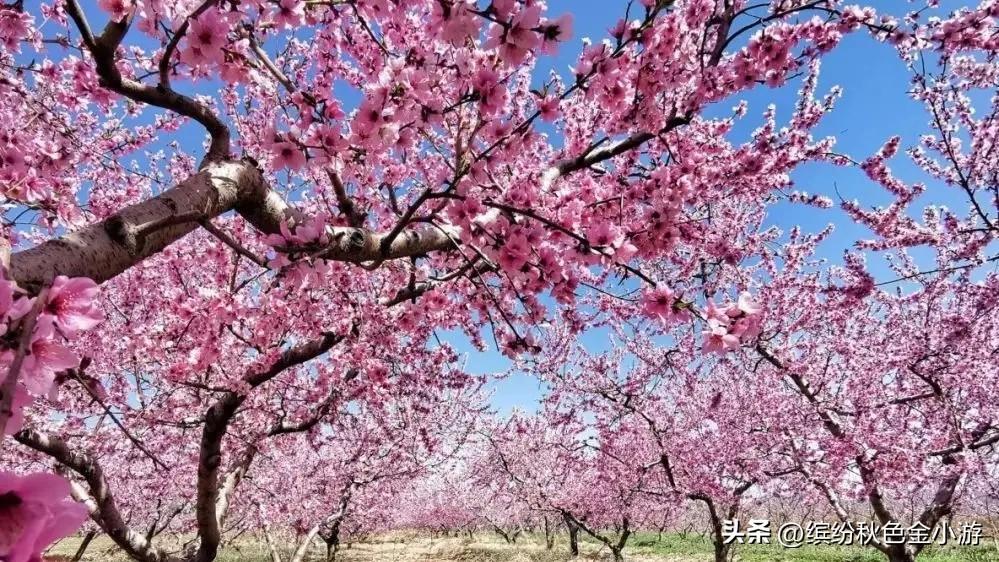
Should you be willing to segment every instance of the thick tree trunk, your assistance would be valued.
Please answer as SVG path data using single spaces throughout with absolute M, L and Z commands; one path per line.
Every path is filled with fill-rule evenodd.
M 258 201 L 262 204 L 252 211 L 247 205 L 245 217 L 266 232 L 279 226 L 281 218 L 288 209 L 276 194 L 272 196 L 259 170 L 250 162 L 224 162 L 210 165 L 202 171 L 155 197 L 124 209 L 106 220 L 12 255 L 10 264 L 12 277 L 24 288 L 35 291 L 59 275 L 90 278 L 99 283 L 115 277 L 198 228 L 200 220 L 209 220 L 235 208 L 242 202 Z
M 304 562 L 313 541 L 319 532 L 319 525 L 312 527 L 301 541 L 298 547 L 291 558 L 290 562 Z
M 81 543 L 73 557 L 71 562 L 79 562 L 83 557 L 86 551 L 93 540 L 97 535 L 97 531 L 90 531 L 86 533 Z
M 713 499 L 709 496 L 702 494 L 691 494 L 687 497 L 694 500 L 703 502 L 707 509 L 712 541 L 714 549 L 714 562 L 727 562 L 732 544 L 725 544 L 725 538 L 723 533 L 722 520 L 717 511 Z M 737 513 L 737 503 L 730 508 L 730 519 L 733 519 Z
M 336 558 L 339 548 L 339 540 L 338 539 L 331 541 L 326 541 L 327 552 L 326 553 L 326 558 L 327 562 L 334 562 Z
M 566 514 L 563 514 L 563 518 L 568 530 L 569 538 L 569 551 L 571 557 L 578 557 L 580 553 L 579 548 L 578 535 L 579 537 L 579 527 L 571 517 Z
M 623 550 L 630 536 L 631 532 L 628 519 L 625 517 L 621 534 L 619 538 L 618 544 L 615 551 L 619 557 L 623 560 Z
M 915 562 L 916 558 L 916 555 L 903 545 L 891 545 L 887 554 L 889 562 Z
M 23 288 L 35 293 L 59 275 L 91 278 L 99 284 L 115 277 L 195 230 L 202 223 L 234 210 L 262 234 L 279 233 L 282 220 L 293 226 L 305 218 L 268 185 L 256 165 L 249 161 L 225 161 L 210 164 L 200 172 L 155 197 L 124 209 L 106 220 L 9 256 L 11 277 Z M 420 225 L 407 227 L 397 233 L 375 233 L 363 228 L 331 227 L 329 231 L 331 242 L 321 253 L 321 257 L 336 261 L 359 262 L 411 257 L 454 248 L 461 231 Z
M 714 562 L 728 562 L 732 544 L 725 544 L 724 539 L 716 537 L 713 538 L 714 554 Z
M 546 550 L 552 550 L 554 546 L 554 542 L 555 538 L 554 533 L 549 520 L 547 516 L 543 518 L 543 527 L 545 535 L 545 540 Z
M 277 545 L 271 534 L 269 525 L 265 522 L 263 525 L 263 532 L 266 544 L 267 544 L 271 562 L 282 562 L 280 554 L 278 550 Z
M 339 549 L 340 541 L 340 520 L 336 520 L 331 526 L 331 529 L 328 535 L 322 538 L 327 548 L 327 552 L 326 556 L 327 562 L 334 562 Z

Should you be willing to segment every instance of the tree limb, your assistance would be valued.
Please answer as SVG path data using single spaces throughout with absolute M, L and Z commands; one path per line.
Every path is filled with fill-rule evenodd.
M 72 451 L 67 443 L 57 437 L 48 435 L 31 429 L 25 429 L 14 435 L 15 440 L 28 447 L 49 456 L 78 474 L 88 483 L 90 500 L 85 502 L 90 510 L 92 518 L 115 543 L 134 559 L 141 562 L 173 562 L 173 558 L 163 551 L 152 546 L 143 535 L 129 528 L 119 510 L 104 475 L 103 470 L 97 460 L 87 454 Z

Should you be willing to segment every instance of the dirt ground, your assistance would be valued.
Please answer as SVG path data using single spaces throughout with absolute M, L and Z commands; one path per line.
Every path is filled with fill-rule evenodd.
M 566 537 L 560 534 L 553 550 L 546 549 L 542 537 L 523 534 L 516 544 L 508 544 L 494 534 L 479 532 L 474 537 L 436 538 L 410 533 L 400 533 L 344 547 L 336 558 L 337 562 L 535 562 L 610 561 L 611 557 L 607 549 L 591 540 L 581 540 L 582 555 L 575 559 L 569 558 Z M 705 537 L 637 533 L 624 552 L 626 562 L 709 562 L 713 560 L 710 542 Z M 871 548 L 851 547 L 818 547 L 790 550 L 771 545 L 767 547 L 747 547 L 735 552 L 735 562 L 885 562 L 884 556 Z M 920 557 L 920 562 L 999 562 L 999 542 L 991 541 L 979 548 L 952 548 L 928 550 Z M 244 539 L 223 549 L 217 558 L 217 562 L 274 562 L 264 541 Z M 127 562 L 127 558 L 106 537 L 93 541 L 82 562 Z M 69 562 L 79 546 L 81 539 L 73 538 L 58 543 L 46 556 L 46 562 Z M 309 552 L 306 562 L 325 562 L 325 547 L 317 540 Z M 290 540 L 280 553 L 280 562 L 290 562 L 294 548 Z
M 484 534 L 475 538 L 399 538 L 392 541 L 382 541 L 344 546 L 336 558 L 338 562 L 563 562 L 571 560 L 564 544 L 558 544 L 549 552 L 542 542 L 525 538 L 512 545 Z M 218 558 L 219 562 L 272 562 L 264 544 L 250 542 L 223 551 Z M 106 539 L 98 539 L 91 544 L 83 558 L 84 562 L 122 562 L 129 560 Z M 56 545 L 46 556 L 48 562 L 61 562 L 70 560 L 79 545 L 80 540 L 70 538 Z M 642 562 L 701 562 L 709 559 L 700 557 L 670 557 L 646 555 L 637 552 L 627 556 L 627 561 Z M 582 555 L 574 560 L 611 560 L 608 552 L 590 543 L 582 543 Z M 325 551 L 317 542 L 309 554 L 309 562 L 325 562 Z M 284 562 L 291 559 L 290 547 L 281 554 Z

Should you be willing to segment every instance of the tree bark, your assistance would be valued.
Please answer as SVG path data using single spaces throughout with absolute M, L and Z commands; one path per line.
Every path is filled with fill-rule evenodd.
M 276 544 L 271 534 L 269 526 L 266 522 L 263 525 L 263 531 L 271 562 L 282 562 L 282 560 Z
M 305 218 L 267 184 L 260 171 L 252 161 L 224 161 L 209 164 L 200 172 L 157 196 L 126 208 L 108 219 L 10 256 L 11 277 L 23 288 L 35 293 L 59 275 L 90 278 L 99 284 L 112 279 L 195 230 L 199 225 L 233 209 L 262 234 L 278 234 L 283 220 L 292 228 Z M 318 252 L 325 259 L 358 263 L 411 257 L 454 248 L 460 232 L 452 228 L 440 229 L 426 225 L 406 228 L 397 233 L 376 233 L 362 228 L 346 227 L 329 227 L 330 244 Z
M 344 489 L 341 495 L 338 511 L 326 519 L 325 524 L 330 529 L 325 536 L 320 535 L 327 547 L 327 562 L 333 562 L 339 549 L 341 528 L 352 494 L 354 487 L 354 483 L 350 482 Z
M 199 454 L 196 512 L 200 541 L 196 562 L 211 562 L 217 556 L 225 514 L 224 509 L 228 504 L 228 496 L 243 477 L 241 473 L 232 483 L 232 489 L 220 489 L 219 480 L 222 457 L 222 442 L 234 415 L 248 395 L 231 391 L 226 393 L 209 408 L 205 418 Z M 247 375 L 244 380 L 251 389 L 266 383 L 286 370 L 311 360 L 321 355 L 344 339 L 336 334 L 326 334 L 320 339 L 305 343 L 285 351 L 279 359 L 267 369 Z M 288 429 L 279 425 L 270 432 L 277 434 L 299 429 L 297 427 Z
M 723 532 L 721 519 L 718 514 L 715 504 L 711 497 L 703 494 L 690 494 L 688 498 L 703 502 L 706 506 L 708 513 L 711 531 L 715 562 L 727 562 L 731 547 L 731 543 L 726 544 Z
M 80 562 L 89 546 L 94 539 L 97 535 L 97 531 L 88 531 L 85 535 L 81 543 L 73 557 L 71 562 Z
M 300 543 L 293 556 L 289 562 L 303 562 L 313 541 L 319 532 L 319 524 L 310 529 L 305 538 Z
M 327 547 L 326 562 L 335 562 L 336 556 L 339 549 L 340 542 L 339 537 L 339 525 L 328 537 L 323 539 Z
M 904 545 L 890 545 L 888 549 L 887 555 L 889 562 L 915 562 L 917 556 L 911 550 Z
M 198 221 L 213 218 L 242 205 L 248 219 L 268 231 L 281 223 L 277 215 L 285 210 L 272 197 L 259 170 L 252 163 L 240 161 L 214 164 L 157 196 L 126 208 L 108 219 L 11 255 L 11 276 L 23 288 L 34 291 L 61 274 L 70 277 L 87 277 L 101 283 L 118 275 L 198 228 Z
M 569 551 L 571 557 L 577 557 L 580 555 L 578 537 L 579 533 L 579 527 L 573 519 L 573 518 L 566 513 L 562 513 L 563 519 L 567 527 L 569 536 Z

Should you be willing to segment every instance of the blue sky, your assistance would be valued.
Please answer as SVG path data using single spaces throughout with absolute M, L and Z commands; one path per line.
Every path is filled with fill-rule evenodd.
M 907 95 L 910 74 L 891 46 L 879 43 L 865 33 L 859 32 L 848 37 L 823 60 L 817 96 L 821 96 L 836 84 L 842 87 L 843 95 L 832 113 L 827 115 L 815 132 L 818 137 L 830 135 L 837 137 L 837 151 L 861 160 L 873 154 L 893 135 L 902 136 L 902 147 L 913 146 L 929 129 L 929 117 L 922 105 Z M 565 76 L 578 55 L 580 40 L 586 36 L 596 41 L 607 36 L 606 30 L 624 13 L 625 0 L 549 0 L 549 14 L 574 13 L 575 37 L 556 54 L 541 61 L 539 76 L 546 76 L 548 68 Z M 826 195 L 837 201 L 837 191 L 847 200 L 858 199 L 865 204 L 880 204 L 887 201 L 885 194 L 859 170 L 819 164 L 801 166 L 792 176 L 797 190 Z M 836 262 L 855 241 L 868 235 L 866 230 L 851 223 L 837 210 L 822 210 L 800 205 L 780 204 L 773 209 L 769 222 L 785 229 L 800 224 L 806 232 L 817 232 L 830 223 L 837 225 L 834 233 L 821 247 L 822 256 Z M 727 116 L 740 99 L 749 102 L 749 113 L 733 130 L 733 141 L 743 141 L 762 122 L 761 115 L 770 103 L 778 106 L 778 124 L 786 121 L 794 107 L 801 80 L 796 80 L 777 90 L 763 86 L 716 105 L 708 111 L 709 115 Z M 491 383 L 495 390 L 493 403 L 501 412 L 516 407 L 532 410 L 543 392 L 539 382 L 529 375 L 516 374 Z M 508 368 L 509 362 L 496 352 L 478 353 L 472 350 L 469 356 L 469 370 L 488 373 Z M 920 171 L 903 155 L 892 162 L 893 171 L 904 181 L 927 181 Z M 903 0 L 880 0 L 860 3 L 875 6 L 879 12 L 900 15 L 915 5 Z M 585 335 L 582 340 L 585 345 L 603 349 L 607 344 L 607 333 L 597 332 Z M 975 1 L 943 0 L 940 11 L 945 13 L 959 7 L 977 5 Z M 964 203 L 941 194 L 940 186 L 931 186 L 928 197 L 964 207 Z M 889 274 L 880 262 L 872 260 L 872 270 L 883 279 Z
M 827 116 L 816 131 L 819 136 L 832 135 L 838 137 L 837 150 L 859 159 L 872 155 L 891 135 L 901 135 L 903 147 L 912 146 L 928 128 L 928 117 L 921 105 L 906 96 L 910 75 L 890 46 L 877 43 L 866 34 L 858 32 L 844 40 L 836 50 L 824 59 L 819 87 L 819 96 L 835 85 L 841 86 L 844 92 L 833 113 Z M 547 0 L 551 17 L 570 11 L 575 18 L 574 37 L 555 54 L 541 58 L 536 74 L 539 81 L 546 79 L 551 70 L 569 77 L 569 67 L 576 62 L 584 36 L 598 41 L 607 36 L 606 30 L 625 13 L 626 0 Z M 831 196 L 835 201 L 837 192 L 846 198 L 876 203 L 886 201 L 882 192 L 859 171 L 826 165 L 805 165 L 793 174 L 796 189 Z M 825 211 L 799 205 L 778 205 L 773 210 L 770 223 L 786 228 L 799 224 L 807 231 L 818 231 L 832 221 L 838 228 L 822 247 L 823 255 L 835 261 L 856 240 L 866 235 L 862 229 L 852 225 L 836 210 Z M 730 114 L 732 108 L 741 100 L 749 102 L 749 113 L 735 128 L 732 139 L 737 142 L 744 140 L 761 122 L 762 113 L 771 102 L 778 107 L 778 122 L 786 121 L 794 105 L 800 81 L 794 81 L 779 89 L 761 87 L 712 107 L 707 114 L 721 116 Z M 529 376 L 514 375 L 491 383 L 495 391 L 493 403 L 499 411 L 508 411 L 515 406 L 533 410 L 541 393 L 538 381 Z M 468 352 L 467 368 L 474 373 L 494 373 L 509 368 L 510 362 L 494 351 L 483 353 L 474 351 L 458 334 L 448 333 L 443 336 Z M 896 159 L 893 166 L 898 176 L 907 181 L 925 180 L 918 171 L 905 157 Z M 871 4 L 883 12 L 899 14 L 914 5 L 904 0 L 876 0 L 862 3 Z M 83 4 L 93 27 L 99 28 L 107 18 L 96 8 L 96 0 L 84 0 Z M 172 140 L 200 142 L 201 132 L 197 125 L 189 124 Z M 607 346 L 607 334 L 599 330 L 584 335 L 583 342 L 595 348 Z M 943 0 L 944 11 L 972 4 L 972 0 Z M 348 108 L 360 98 L 355 92 L 343 92 Z M 132 32 L 128 40 L 142 42 L 141 33 Z M 165 141 L 161 146 L 170 154 Z

